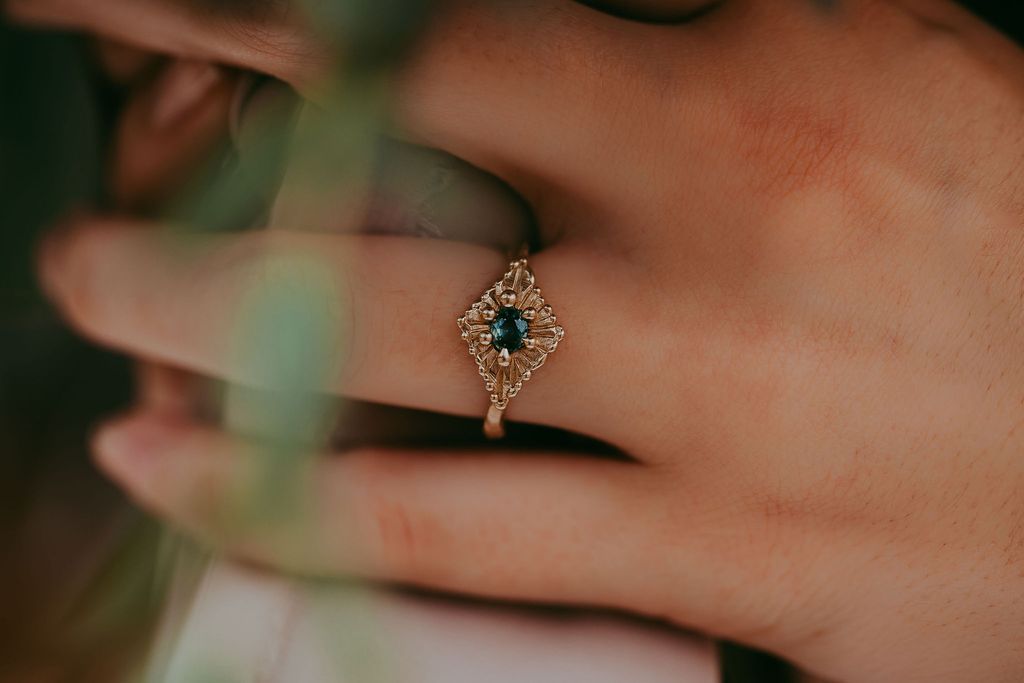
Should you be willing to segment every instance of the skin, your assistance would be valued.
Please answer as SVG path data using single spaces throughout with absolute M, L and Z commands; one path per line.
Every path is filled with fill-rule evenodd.
M 658 25 L 623 20 L 574 3 L 455 4 L 440 18 L 396 83 L 396 117 L 409 139 L 451 152 L 507 180 L 535 207 L 547 246 L 530 261 L 567 334 L 566 341 L 509 409 L 509 418 L 561 427 L 607 441 L 634 459 L 624 463 L 551 453 L 356 451 L 310 464 L 308 494 L 316 511 L 304 534 L 226 527 L 212 509 L 257 447 L 238 437 L 144 411 L 108 424 L 95 441 L 100 465 L 146 507 L 250 560 L 319 576 L 351 573 L 497 598 L 603 605 L 652 615 L 772 650 L 825 677 L 853 681 L 1019 680 L 1024 668 L 1024 169 L 1024 57 L 1015 46 L 950 3 L 915 0 L 830 3 L 728 1 L 691 23 Z M 112 346 L 195 371 L 258 385 L 262 379 L 230 361 L 230 331 L 255 274 L 280 254 L 314 256 L 332 265 L 335 303 L 356 322 L 321 388 L 353 398 L 469 416 L 482 415 L 487 401 L 452 321 L 504 268 L 504 257 L 484 247 L 401 238 L 293 232 L 186 238 L 189 260 L 129 219 L 82 219 L 47 242 L 40 269 L 53 299 L 83 333 Z M 316 49 L 295 50 L 295 27 L 263 32 L 261 42 L 155 1 L 19 0 L 8 7 L 25 18 L 101 30 L 157 49 L 269 71 L 315 97 Z M 420 353 L 408 354 L 401 329 L 412 316 L 422 321 Z

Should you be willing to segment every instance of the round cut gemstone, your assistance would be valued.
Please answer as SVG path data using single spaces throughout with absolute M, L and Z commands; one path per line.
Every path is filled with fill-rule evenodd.
M 506 350 L 511 353 L 521 348 L 528 329 L 528 322 L 522 319 L 520 310 L 514 307 L 502 307 L 498 312 L 495 319 L 490 326 L 490 330 L 493 337 L 493 346 L 499 350 Z

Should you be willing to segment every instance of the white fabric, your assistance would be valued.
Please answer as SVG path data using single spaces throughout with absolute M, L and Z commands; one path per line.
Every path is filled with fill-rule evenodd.
M 149 677 L 151 681 L 191 682 L 205 680 L 266 683 L 712 683 L 719 679 L 713 645 L 706 639 L 614 616 L 569 612 L 551 612 L 477 604 L 348 585 L 308 583 L 272 576 L 225 562 L 216 562 L 207 570 L 171 640 L 164 662 Z

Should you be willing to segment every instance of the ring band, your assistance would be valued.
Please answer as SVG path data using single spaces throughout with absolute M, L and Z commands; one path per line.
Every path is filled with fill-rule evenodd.
M 555 350 L 564 337 L 564 330 L 558 323 L 551 306 L 546 303 L 525 257 L 509 264 L 509 270 L 470 307 L 457 322 L 461 335 L 476 363 L 491 401 L 484 423 L 484 433 L 489 438 L 496 439 L 504 436 L 504 412 L 509 403 Z
M 505 436 L 504 415 L 504 410 L 498 408 L 492 403 L 489 407 L 485 416 L 483 430 L 486 437 L 493 440 L 501 439 Z

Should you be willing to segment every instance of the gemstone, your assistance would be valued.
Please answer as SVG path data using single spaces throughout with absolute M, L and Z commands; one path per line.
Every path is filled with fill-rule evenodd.
M 499 350 L 506 350 L 511 353 L 521 348 L 528 329 L 528 322 L 522 319 L 520 310 L 514 307 L 503 307 L 498 312 L 496 318 L 490 325 L 490 330 L 493 337 L 492 345 Z

